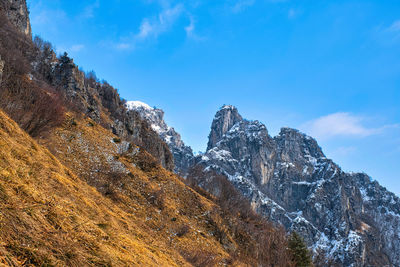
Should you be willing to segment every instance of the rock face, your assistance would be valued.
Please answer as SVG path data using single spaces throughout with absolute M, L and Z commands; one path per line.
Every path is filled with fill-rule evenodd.
M 126 105 L 129 111 L 130 110 L 138 112 L 142 118 L 148 122 L 153 130 L 159 134 L 159 135 L 168 145 L 173 155 L 174 159 L 175 167 L 174 171 L 184 176 L 185 176 L 189 168 L 193 165 L 194 159 L 193 151 L 190 147 L 185 145 L 181 138 L 180 134 L 177 133 L 174 128 L 170 127 L 165 123 L 164 118 L 164 111 L 156 108 L 152 108 L 148 105 L 142 102 L 138 101 L 128 101 Z
M 32 36 L 30 21 L 29 16 L 29 12 L 27 7 L 26 0 L 0 0 L 0 10 L 4 11 L 8 18 L 11 23 L 22 33 L 30 37 Z
M 137 145 L 142 147 L 159 160 L 160 164 L 167 169 L 171 171 L 174 167 L 173 158 L 168 146 L 150 126 L 136 111 L 130 111 L 125 108 L 125 103 L 120 97 L 116 89 L 106 82 L 99 82 L 96 78 L 82 72 L 73 61 L 66 53 L 58 59 L 53 52 L 45 49 L 40 51 L 31 64 L 32 66 L 34 75 L 39 75 L 54 87 L 63 92 L 68 101 L 77 109 L 88 116 L 96 122 L 113 131 L 113 133 L 127 141 L 133 142 Z
M 236 108 L 232 106 L 225 106 L 220 110 L 218 111 L 216 115 L 212 125 L 208 143 L 207 148 L 207 150 L 213 148 L 216 144 L 229 129 L 238 122 L 243 120 L 241 116 L 239 114 Z
M 252 205 L 258 212 L 276 222 L 281 223 L 289 230 L 295 230 L 304 236 L 309 246 L 315 250 L 321 250 L 342 266 L 400 266 L 400 199 L 364 174 L 345 173 L 332 160 L 327 159 L 314 139 L 290 128 L 283 128 L 277 137 L 271 137 L 263 124 L 257 121 L 243 120 L 234 106 L 223 106 L 217 113 L 212 124 L 206 153 L 196 158 L 196 164 L 203 166 L 205 171 L 215 171 L 224 175 L 251 201 Z
M 1 59 L 1 55 L 0 58 L 0 85 L 1 85 L 3 73 L 4 66 L 5 62 L 2 60 Z

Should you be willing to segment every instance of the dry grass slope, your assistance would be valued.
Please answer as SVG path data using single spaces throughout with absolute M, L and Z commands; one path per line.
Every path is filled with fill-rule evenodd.
M 72 119 L 71 114 L 67 115 L 64 125 L 53 132 L 45 144 L 53 149 L 55 156 L 19 128 L 20 127 L 0 110 L 0 263 L 12 266 L 211 266 L 219 265 L 254 266 L 250 258 L 245 262 L 233 259 L 232 256 L 240 245 L 236 243 L 229 228 L 221 216 L 221 212 L 212 200 L 203 197 L 184 184 L 180 178 L 162 168 L 148 153 L 118 139 L 106 130 L 89 119 Z
M 39 145 L 25 133 L 10 119 L 0 110 L 0 248 L 0 262 L 5 265 L 16 266 L 113 266 L 141 265 L 154 266 L 183 266 L 188 265 L 178 253 L 159 241 L 159 237 L 152 235 L 146 231 L 137 219 L 136 215 L 125 212 L 110 200 L 102 195 L 95 189 L 81 180 L 55 158 L 50 152 Z

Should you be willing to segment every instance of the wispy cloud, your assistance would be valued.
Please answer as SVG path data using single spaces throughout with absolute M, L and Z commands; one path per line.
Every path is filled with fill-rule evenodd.
M 96 1 L 91 4 L 90 4 L 84 8 L 83 12 L 79 15 L 79 17 L 84 19 L 93 18 L 95 10 L 99 8 L 100 6 L 99 0 L 96 0 Z
M 191 39 L 197 41 L 201 41 L 207 39 L 204 37 L 200 36 L 195 32 L 196 28 L 196 23 L 193 17 L 191 15 L 190 17 L 190 23 L 185 28 L 184 26 L 185 33 L 186 31 L 186 36 Z
M 339 157 L 348 156 L 356 152 L 357 150 L 358 149 L 354 146 L 341 146 L 343 147 L 339 147 L 332 152 L 333 153 L 335 157 Z
M 165 9 L 155 18 L 145 18 L 140 26 L 140 30 L 136 37 L 139 39 L 145 39 L 149 37 L 157 37 L 161 34 L 167 31 L 175 22 L 181 15 L 184 9 L 182 4 L 179 4 L 174 7 Z
M 255 0 L 238 0 L 231 8 L 233 13 L 238 13 L 249 7 L 254 5 L 255 4 Z
M 376 128 L 373 128 L 365 126 L 366 118 L 359 116 L 353 115 L 349 113 L 343 112 L 338 112 L 321 117 L 311 121 L 307 122 L 301 126 L 301 129 L 317 139 L 327 139 L 339 136 L 352 137 L 365 137 L 369 136 L 383 133 L 385 129 L 396 127 L 396 128 L 400 126 L 398 124 L 388 125 Z
M 400 20 L 396 20 L 398 21 L 394 21 L 387 29 L 387 31 L 392 32 L 400 32 Z
M 82 51 L 85 47 L 83 44 L 74 44 L 76 45 L 72 45 L 70 49 L 71 52 L 78 52 Z
M 47 25 L 53 25 L 52 23 L 55 21 L 65 20 L 67 17 L 66 13 L 63 11 L 58 9 L 54 10 L 48 9 L 42 9 L 38 12 L 30 12 L 34 14 L 31 18 L 31 24 L 36 26 Z
M 182 4 L 178 4 L 173 7 L 164 8 L 157 16 L 152 17 L 144 18 L 140 24 L 138 32 L 132 36 L 127 38 L 123 38 L 124 40 L 114 46 L 119 50 L 128 50 L 134 48 L 136 44 L 152 38 L 155 39 L 160 35 L 170 30 L 171 28 L 184 12 L 184 8 Z M 167 4 L 164 5 L 167 6 Z
M 75 45 L 67 46 L 61 46 L 55 49 L 58 54 L 61 54 L 65 52 L 70 53 L 75 53 L 80 52 L 85 49 L 85 45 L 81 44 L 73 44 Z

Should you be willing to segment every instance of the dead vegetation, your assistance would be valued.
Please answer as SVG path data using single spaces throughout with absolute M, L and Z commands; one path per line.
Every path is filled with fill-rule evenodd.
M 44 82 L 40 81 L 34 81 L 29 75 L 31 68 L 28 58 L 36 49 L 32 43 L 22 34 L 17 31 L 7 20 L 4 14 L 0 13 L 0 55 L 5 62 L 2 81 L 0 85 L 0 107 L 27 132 L 33 136 L 39 136 L 49 131 L 52 127 L 56 127 L 63 121 L 64 111 L 64 107 L 60 93 Z
M 284 231 L 272 225 L 254 213 L 247 202 L 224 177 L 217 176 L 209 186 L 220 188 L 215 197 L 197 186 L 198 180 L 204 178 L 194 171 L 189 182 L 191 187 L 185 185 L 182 179 L 160 166 L 160 161 L 153 155 L 162 155 L 166 161 L 162 164 L 172 170 L 172 156 L 166 145 L 135 112 L 124 113 L 123 103 L 116 90 L 106 83 L 99 83 L 95 76 L 87 75 L 85 83 L 99 94 L 101 103 L 105 108 L 100 122 L 88 118 L 77 108 L 67 101 L 60 86 L 50 86 L 52 77 L 47 63 L 37 67 L 33 77 L 30 57 L 39 58 L 44 62 L 54 56 L 50 44 L 36 38 L 33 43 L 14 30 L 0 13 L 0 54 L 6 62 L 0 94 L 0 107 L 24 130 L 32 136 L 39 137 L 40 146 L 0 110 L 0 263 L 16 266 L 22 265 L 29 266 L 202 266 L 226 265 L 241 266 L 292 266 Z M 126 125 L 131 119 L 134 130 L 128 132 L 136 143 L 127 144 L 125 136 L 116 136 L 108 130 L 111 121 L 117 117 Z
M 215 173 L 205 172 L 199 165 L 191 170 L 186 182 L 190 186 L 199 193 L 209 198 L 214 196 L 215 201 L 220 208 L 220 212 L 223 224 L 228 226 L 225 231 L 220 229 L 216 234 L 222 243 L 230 235 L 238 245 L 236 249 L 231 251 L 231 257 L 235 260 L 247 262 L 252 266 L 290 266 L 290 253 L 287 249 L 288 245 L 285 231 L 282 226 L 274 225 L 258 214 L 252 209 L 248 200 L 228 181 L 226 177 Z M 214 192 L 211 196 L 209 192 Z M 197 186 L 202 184 L 202 187 Z

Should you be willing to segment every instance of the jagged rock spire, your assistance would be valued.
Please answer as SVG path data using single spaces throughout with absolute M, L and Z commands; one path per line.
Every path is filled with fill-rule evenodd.
M 211 130 L 207 147 L 207 150 L 213 148 L 216 144 L 223 136 L 226 132 L 230 130 L 232 126 L 244 119 L 241 116 L 238 112 L 237 108 L 231 105 L 224 105 L 216 114 L 212 123 Z

